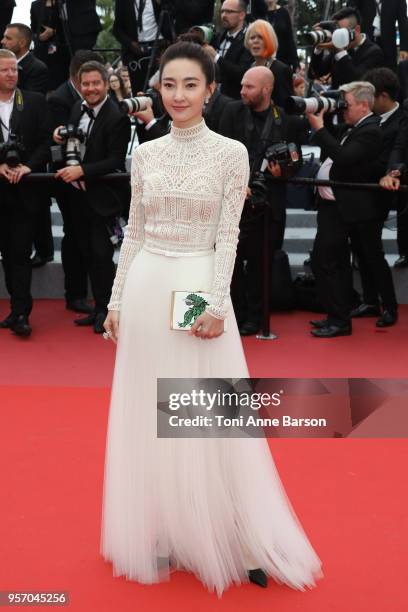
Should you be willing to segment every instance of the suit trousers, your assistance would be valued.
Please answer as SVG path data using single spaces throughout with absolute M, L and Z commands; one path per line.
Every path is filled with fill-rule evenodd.
M 111 243 L 107 225 L 112 221 L 112 217 L 105 217 L 95 211 L 90 202 L 86 192 L 72 187 L 71 201 L 73 225 L 78 245 L 81 255 L 85 261 L 95 302 L 95 309 L 96 313 L 106 312 L 111 293 L 115 272 L 115 266 L 113 260 L 114 247 Z
M 312 254 L 312 268 L 316 278 L 317 289 L 320 299 L 325 306 L 328 317 L 329 324 L 342 326 L 350 324 L 353 304 L 353 295 L 352 272 L 350 260 L 350 241 L 352 241 L 360 262 L 362 262 L 364 272 L 375 284 L 376 292 L 381 298 L 385 309 L 396 309 L 396 298 L 390 269 L 385 259 L 381 237 L 383 218 L 352 222 L 346 222 L 340 212 L 335 201 L 326 201 L 319 199 L 317 220 L 318 228 Z
M 32 268 L 30 259 L 35 229 L 37 222 L 37 213 L 27 211 L 22 200 L 12 187 L 6 187 L 7 193 L 2 189 L 0 193 L 1 202 L 0 211 L 0 249 L 5 277 L 5 284 L 10 297 L 11 311 L 14 316 L 24 315 L 29 316 L 32 309 L 31 282 L 32 276 Z

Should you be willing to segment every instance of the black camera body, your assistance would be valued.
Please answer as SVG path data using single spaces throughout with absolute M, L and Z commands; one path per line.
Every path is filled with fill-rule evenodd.
M 82 163 L 80 145 L 85 142 L 86 137 L 82 129 L 72 124 L 68 124 L 59 128 L 58 135 L 59 137 L 64 140 L 64 146 L 52 147 L 52 160 L 54 164 L 59 164 L 63 163 L 68 166 L 78 166 Z
M 294 176 L 303 163 L 297 145 L 293 143 L 280 142 L 273 145 L 268 148 L 265 154 L 266 159 L 270 162 L 279 164 L 282 178 L 290 178 Z
M 10 131 L 8 139 L 5 143 L 0 143 L 0 163 L 6 163 L 8 166 L 13 168 L 18 166 L 21 162 L 21 155 L 25 149 L 22 141 L 19 136 L 11 132 Z

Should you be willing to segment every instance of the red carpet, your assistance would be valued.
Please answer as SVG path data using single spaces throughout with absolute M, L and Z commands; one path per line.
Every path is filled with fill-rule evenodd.
M 198 580 L 184 572 L 173 573 L 169 583 L 147 586 L 112 577 L 111 566 L 99 557 L 99 533 L 105 439 L 114 348 L 87 329 L 75 329 L 71 322 L 75 315 L 64 311 L 61 301 L 37 302 L 31 319 L 35 331 L 28 342 L 12 336 L 7 330 L 0 330 L 0 402 L 2 418 L 0 433 L 0 489 L 2 493 L 0 529 L 0 590 L 69 591 L 71 604 L 66 609 L 83 612 L 184 611 L 226 610 L 230 611 L 323 612 L 331 611 L 372 612 L 405 612 L 408 608 L 406 589 L 406 553 L 408 546 L 408 488 L 405 475 L 408 456 L 408 440 L 271 440 L 271 447 L 288 494 L 312 542 L 322 560 L 325 576 L 315 589 L 302 594 L 270 581 L 267 591 L 251 585 L 230 588 L 220 600 L 208 593 Z M 266 343 L 250 338 L 244 342 L 252 376 L 348 376 L 407 377 L 406 350 L 408 311 L 404 308 L 399 325 L 383 333 L 375 333 L 372 320 L 358 322 L 352 337 L 323 341 L 309 337 L 306 324 L 310 316 L 305 313 L 274 316 L 273 326 L 280 340 Z M 6 303 L 1 302 L 0 315 L 7 314 Z

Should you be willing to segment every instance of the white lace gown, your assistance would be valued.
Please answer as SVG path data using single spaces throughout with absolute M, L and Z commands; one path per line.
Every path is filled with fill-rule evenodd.
M 296 517 L 280 481 L 265 438 L 156 438 L 156 382 L 158 377 L 179 378 L 246 378 L 248 371 L 229 295 L 229 287 L 234 264 L 239 224 L 248 178 L 248 155 L 242 144 L 211 132 L 203 122 L 187 130 L 173 127 L 170 134 L 136 148 L 132 165 L 132 203 L 109 308 L 120 311 L 120 328 L 108 425 L 101 536 L 101 553 L 113 566 L 113 573 L 145 584 L 169 579 L 169 573 L 175 569 L 191 572 L 219 596 L 233 583 L 248 582 L 247 569 L 260 568 L 277 581 L 302 590 L 315 584 L 315 579 L 321 576 L 321 564 Z M 170 307 L 172 290 L 193 290 L 210 291 L 212 298 L 207 310 L 215 317 L 228 320 L 228 331 L 214 340 L 201 340 L 184 332 L 170 330 Z

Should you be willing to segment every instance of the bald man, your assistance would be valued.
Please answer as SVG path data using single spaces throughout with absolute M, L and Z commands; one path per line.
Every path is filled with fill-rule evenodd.
M 241 100 L 229 103 L 220 120 L 219 130 L 222 135 L 241 141 L 246 147 L 249 155 L 252 176 L 254 172 L 263 170 L 267 187 L 264 203 L 271 203 L 271 222 L 270 247 L 272 252 L 282 249 L 286 219 L 286 185 L 282 183 L 271 183 L 271 174 L 279 175 L 279 168 L 271 165 L 265 169 L 264 156 L 267 148 L 278 142 L 294 142 L 300 146 L 307 141 L 308 129 L 306 122 L 297 117 L 287 117 L 282 109 L 273 104 L 274 77 L 267 67 L 253 67 L 246 71 L 241 82 Z M 231 296 L 241 335 L 255 335 L 261 327 L 262 304 L 263 232 L 264 217 L 262 213 L 263 205 L 254 208 L 250 198 L 245 205 L 241 223 L 241 229 L 234 272 L 231 287 Z

